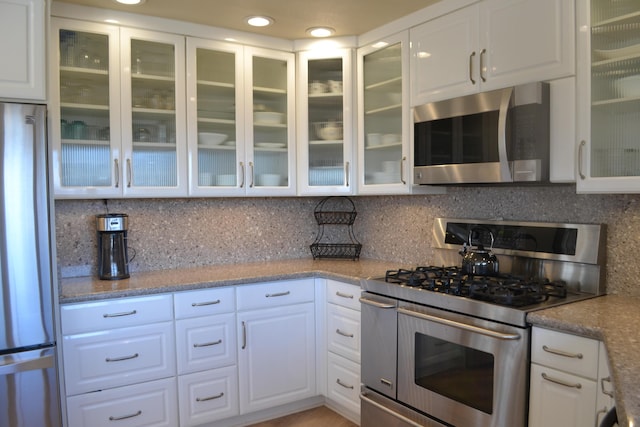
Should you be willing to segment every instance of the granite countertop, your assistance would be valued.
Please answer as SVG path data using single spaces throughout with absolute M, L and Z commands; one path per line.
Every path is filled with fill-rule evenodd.
M 530 313 L 526 319 L 533 325 L 550 328 L 593 338 L 603 341 L 607 350 L 612 379 L 614 387 L 619 426 L 640 426 L 640 357 L 638 353 L 640 349 L 640 298 L 614 295 L 600 297 Z
M 383 276 L 388 269 L 396 269 L 400 267 L 414 268 L 389 261 L 362 259 L 358 261 L 294 259 L 253 263 L 217 265 L 186 269 L 166 270 L 144 273 L 133 273 L 131 278 L 117 281 L 104 281 L 93 277 L 63 278 L 60 283 L 60 303 L 62 304 L 159 293 L 310 277 L 322 277 L 359 285 L 360 278 Z M 640 426 L 640 358 L 636 352 L 640 347 L 640 329 L 638 325 L 640 318 L 640 298 L 610 295 L 529 313 L 527 319 L 532 324 L 602 340 L 606 346 L 614 387 L 620 426 Z

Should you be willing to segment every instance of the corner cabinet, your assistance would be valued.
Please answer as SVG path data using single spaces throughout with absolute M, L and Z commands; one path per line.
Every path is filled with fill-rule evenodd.
M 0 70 L 0 98 L 23 99 L 45 101 L 46 97 L 45 83 L 46 79 L 45 52 L 46 0 L 0 0 L 0 8 L 2 12 L 0 16 L 0 55 L 3 59 L 3 64 Z
M 349 49 L 322 50 L 300 52 L 298 58 L 298 89 L 297 93 L 298 117 L 298 195 L 321 195 L 354 194 L 354 180 L 355 173 L 353 165 L 354 149 L 353 72 L 353 52 Z
M 427 22 L 410 30 L 411 46 L 411 105 L 415 105 L 528 82 L 547 80 L 564 77 L 574 74 L 575 66 L 574 30 L 575 26 L 573 1 L 559 0 L 485 0 Z
M 632 0 L 611 1 L 599 0 L 582 0 L 577 2 L 578 32 L 578 46 L 577 103 L 578 109 L 577 174 L 576 180 L 578 193 L 640 193 L 640 141 L 637 136 L 640 132 L 640 77 L 638 73 L 640 66 L 640 42 L 638 35 L 640 28 L 640 3 Z

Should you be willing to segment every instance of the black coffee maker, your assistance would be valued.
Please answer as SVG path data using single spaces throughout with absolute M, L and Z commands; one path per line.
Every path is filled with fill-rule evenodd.
M 105 280 L 116 280 L 129 278 L 129 263 L 127 243 L 127 237 L 128 215 L 124 214 L 103 214 L 96 216 L 96 221 L 98 241 L 98 274 L 100 279 Z

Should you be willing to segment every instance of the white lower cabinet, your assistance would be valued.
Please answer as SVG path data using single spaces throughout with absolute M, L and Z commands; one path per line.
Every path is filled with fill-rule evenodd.
M 596 340 L 565 333 L 534 327 L 532 333 L 532 357 L 530 387 L 529 427 L 557 426 L 597 427 L 598 409 L 603 409 L 596 406 L 598 391 L 598 380 L 602 374 L 602 363 L 607 367 L 606 356 L 603 344 Z

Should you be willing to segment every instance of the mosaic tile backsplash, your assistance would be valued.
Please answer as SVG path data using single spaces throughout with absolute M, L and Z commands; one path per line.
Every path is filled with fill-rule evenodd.
M 130 265 L 131 272 L 183 268 L 206 265 L 311 257 L 309 246 L 314 240 L 318 229 L 313 213 L 320 198 L 242 198 L 109 200 L 107 204 L 101 200 L 57 200 L 55 206 L 58 267 L 61 277 L 96 275 L 97 243 L 94 216 L 105 212 L 129 214 L 129 245 L 136 254 Z M 640 265 L 637 261 L 640 250 L 640 195 L 576 195 L 574 185 L 546 187 L 474 187 L 450 188 L 446 195 L 420 196 L 352 196 L 358 213 L 354 226 L 355 237 L 363 244 L 361 257 L 387 260 L 413 264 L 426 264 L 432 256 L 431 239 L 433 219 L 437 217 L 472 218 L 496 218 L 518 220 L 587 223 L 603 223 L 607 225 L 607 293 L 640 296 Z M 345 240 L 339 228 L 329 228 L 327 239 L 341 243 Z

